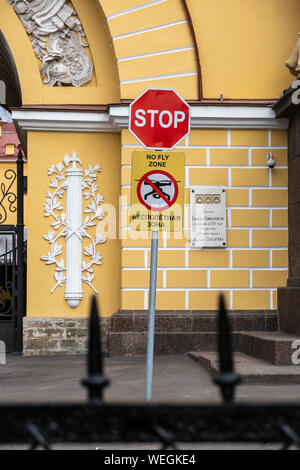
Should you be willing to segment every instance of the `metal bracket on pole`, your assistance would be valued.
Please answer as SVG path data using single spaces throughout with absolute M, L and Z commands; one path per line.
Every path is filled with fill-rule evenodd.
M 156 294 L 157 268 L 158 239 L 158 231 L 152 231 L 151 252 L 150 279 L 149 302 L 148 329 L 147 352 L 146 375 L 145 400 L 151 400 L 152 396 L 152 387 L 153 367 L 154 345 L 155 316 Z

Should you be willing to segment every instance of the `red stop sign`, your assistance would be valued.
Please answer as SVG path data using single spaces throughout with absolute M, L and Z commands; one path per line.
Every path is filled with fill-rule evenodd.
M 130 105 L 129 128 L 130 132 L 140 141 L 145 148 L 152 149 L 173 149 L 179 141 L 189 134 L 190 130 L 190 106 L 180 97 L 176 91 L 169 89 L 147 89 Z

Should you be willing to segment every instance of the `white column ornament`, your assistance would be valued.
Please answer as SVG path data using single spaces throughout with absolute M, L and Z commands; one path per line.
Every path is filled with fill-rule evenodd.
M 92 283 L 95 276 L 93 266 L 101 264 L 102 257 L 96 250 L 98 244 L 104 243 L 105 239 L 97 233 L 94 239 L 88 232 L 88 228 L 96 226 L 96 220 L 102 220 L 102 210 L 101 205 L 103 198 L 98 192 L 98 187 L 95 183 L 100 166 L 89 166 L 84 173 L 82 168 L 78 166 L 81 162 L 74 150 L 72 157 L 65 155 L 63 162 L 59 162 L 56 166 L 52 165 L 47 172 L 52 178 L 50 186 L 55 192 L 48 191 L 45 207 L 45 216 L 54 218 L 51 226 L 55 231 L 50 230 L 43 237 L 51 245 L 48 255 L 41 258 L 48 265 L 56 265 L 54 276 L 56 283 L 52 289 L 51 294 L 60 286 L 66 283 L 65 298 L 71 308 L 76 308 L 83 296 L 82 281 L 88 284 L 96 294 L 98 293 Z M 83 212 L 90 214 L 82 221 L 82 197 L 91 201 Z M 57 256 L 63 255 L 63 246 L 57 242 L 63 236 L 66 241 L 66 256 L 58 261 Z M 56 211 L 63 211 L 63 197 L 65 192 L 66 215 L 64 212 L 59 216 Z
M 73 308 L 77 307 L 83 296 L 81 279 L 82 259 L 82 237 L 80 233 L 80 230 L 82 226 L 82 187 L 83 170 L 75 165 L 77 161 L 81 164 L 80 160 L 75 157 L 72 160 L 73 164 L 71 168 L 66 169 L 67 196 L 66 205 L 66 218 L 68 230 L 66 236 L 66 285 L 65 298 L 70 306 Z

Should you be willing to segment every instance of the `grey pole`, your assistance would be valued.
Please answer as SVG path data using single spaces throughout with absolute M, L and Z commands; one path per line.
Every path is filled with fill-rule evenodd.
M 152 231 L 151 250 L 150 280 L 149 299 L 148 329 L 147 352 L 146 375 L 145 400 L 151 400 L 152 396 L 152 387 L 153 367 L 154 345 L 155 316 L 156 292 L 157 270 L 158 237 L 158 231 Z

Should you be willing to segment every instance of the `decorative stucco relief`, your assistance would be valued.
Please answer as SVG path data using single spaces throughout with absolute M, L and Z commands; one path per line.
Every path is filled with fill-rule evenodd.
M 67 0 L 6 0 L 11 4 L 26 30 L 31 37 L 32 45 L 36 55 L 41 62 L 41 75 L 44 82 L 50 86 L 66 84 L 78 87 L 87 83 L 91 80 L 93 69 L 93 65 L 84 49 L 88 44 L 82 25 L 74 9 L 67 5 Z
M 89 228 L 96 226 L 96 220 L 102 220 L 102 207 L 103 197 L 98 193 L 97 174 L 101 170 L 99 165 L 94 166 L 90 165 L 85 171 L 78 165 L 82 163 L 74 150 L 72 157 L 66 154 L 63 160 L 56 165 L 52 165 L 48 171 L 48 175 L 52 177 L 50 185 L 53 191 L 47 191 L 44 216 L 53 218 L 50 231 L 42 237 L 50 243 L 50 249 L 47 255 L 41 258 L 48 265 L 55 265 L 55 284 L 51 291 L 51 295 L 57 287 L 61 287 L 66 283 L 65 297 L 70 307 L 76 308 L 83 296 L 82 281 L 89 285 L 97 295 L 98 293 L 92 283 L 95 277 L 94 270 L 94 265 L 101 265 L 102 258 L 97 249 L 97 245 L 104 243 L 106 239 L 97 232 L 94 238 L 88 233 Z M 82 212 L 82 201 L 83 197 L 89 202 L 84 212 L 88 214 L 83 221 Z M 59 242 L 59 238 L 65 238 L 65 258 L 57 259 L 63 255 L 63 247 Z M 63 197 L 66 192 L 66 212 L 59 214 L 63 209 Z

